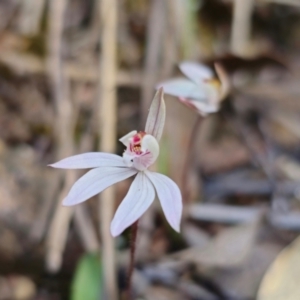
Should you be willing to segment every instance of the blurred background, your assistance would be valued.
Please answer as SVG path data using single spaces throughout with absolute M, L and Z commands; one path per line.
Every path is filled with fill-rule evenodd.
M 177 66 L 180 62 L 188 60 L 213 66 L 214 61 L 222 65 L 231 84 L 231 90 L 218 112 L 204 118 L 198 130 L 193 136 L 194 148 L 190 147 L 189 138 L 198 113 L 181 104 L 176 98 L 166 95 L 167 117 L 160 157 L 156 167 L 158 171 L 169 176 L 181 186 L 186 154 L 190 153 L 191 159 L 186 179 L 189 198 L 184 200 L 184 214 L 181 234 L 176 233 L 168 226 L 157 200 L 140 222 L 137 244 L 136 263 L 133 279 L 134 299 L 173 300 L 189 299 L 198 300 L 300 300 L 300 292 L 297 281 L 300 275 L 300 191 L 299 187 L 300 175 L 300 0 L 24 0 L 0 0 L 0 300 L 69 300 L 122 299 L 126 282 L 126 270 L 129 260 L 129 231 L 116 238 L 111 255 L 116 261 L 115 279 L 108 279 L 107 260 L 102 250 L 111 238 L 100 232 L 105 226 L 96 197 L 75 208 L 62 208 L 61 201 L 82 172 L 52 170 L 46 165 L 73 154 L 108 148 L 121 155 L 124 147 L 116 140 L 133 129 L 143 130 L 145 119 L 158 82 L 182 75 Z M 116 185 L 114 201 L 110 201 L 113 212 L 126 194 L 131 181 L 127 180 Z M 108 138 L 103 137 L 101 121 L 114 126 Z M 105 146 L 105 138 L 112 141 Z

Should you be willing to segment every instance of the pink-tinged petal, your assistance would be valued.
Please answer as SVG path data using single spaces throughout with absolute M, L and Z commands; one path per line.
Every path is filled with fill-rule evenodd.
M 131 225 L 141 217 L 145 211 L 149 208 L 153 201 L 155 197 L 155 193 L 153 185 L 143 172 L 139 172 L 131 185 L 129 190 L 126 196 L 119 206 L 112 221 L 111 226 L 111 233 L 114 237 L 122 233 L 125 229 Z
M 54 168 L 69 169 L 84 169 L 100 167 L 110 167 L 108 166 L 117 167 L 125 167 L 125 165 L 122 157 L 114 154 L 97 152 L 91 152 L 89 153 L 85 153 L 65 158 L 53 164 L 48 165 Z
M 166 109 L 163 94 L 164 96 L 163 88 L 160 88 L 156 93 L 153 100 L 152 101 L 149 111 L 147 121 L 146 120 L 145 132 L 152 135 L 153 136 L 159 141 L 162 135 L 163 130 L 164 126 L 166 113 Z
M 129 146 L 130 142 L 130 141 L 137 133 L 137 131 L 135 130 L 133 131 L 132 131 L 127 134 L 118 140 L 121 142 L 127 147 Z
M 145 171 L 145 173 L 151 181 L 155 188 L 163 210 L 166 217 L 168 221 L 172 228 L 178 232 L 180 231 L 180 224 L 182 213 L 182 198 L 181 193 L 176 183 L 166 176 L 155 172 Z
M 65 206 L 70 206 L 78 204 L 90 198 L 106 189 L 108 187 L 118 182 L 126 179 L 136 174 L 138 172 L 135 170 L 130 168 L 108 167 L 104 167 L 102 168 L 97 168 L 90 171 L 83 176 L 75 182 L 66 198 L 64 199 L 63 204 Z
M 159 145 L 156 139 L 151 135 L 148 135 L 148 134 L 143 137 L 141 145 L 143 154 L 134 158 L 133 161 L 133 167 L 137 169 L 138 170 L 142 171 L 146 169 L 153 164 L 156 160 L 159 154 Z
M 190 62 L 186 61 L 188 62 L 183 62 L 179 64 L 179 67 L 183 74 L 193 81 L 198 84 L 200 82 L 206 79 L 210 79 L 213 77 L 213 73 L 211 69 L 208 67 L 204 65 L 192 62 Z
M 123 161 L 127 167 L 132 167 L 140 171 L 142 171 L 146 169 L 155 162 L 159 154 L 159 145 L 155 137 L 149 134 L 145 134 L 139 142 L 135 146 L 133 142 L 123 153 Z
M 187 79 L 181 78 L 176 78 L 158 84 L 156 88 L 158 88 L 162 87 L 164 90 L 165 94 L 168 94 L 176 97 L 180 97 L 192 99 L 201 99 L 205 100 L 207 97 L 206 93 L 195 83 L 194 82 Z

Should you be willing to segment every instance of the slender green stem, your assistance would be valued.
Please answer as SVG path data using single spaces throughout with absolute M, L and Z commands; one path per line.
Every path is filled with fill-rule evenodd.
M 128 270 L 127 279 L 127 300 L 131 300 L 132 298 L 132 276 L 134 269 L 134 262 L 136 246 L 136 242 L 138 227 L 138 221 L 137 221 L 131 226 L 131 230 L 130 249 L 130 262 Z
M 183 168 L 182 177 L 182 188 L 183 202 L 187 203 L 189 200 L 190 193 L 188 187 L 188 175 L 192 160 L 194 148 L 195 147 L 197 132 L 201 123 L 202 123 L 203 117 L 199 114 L 194 125 L 192 129 L 188 144 L 185 161 Z

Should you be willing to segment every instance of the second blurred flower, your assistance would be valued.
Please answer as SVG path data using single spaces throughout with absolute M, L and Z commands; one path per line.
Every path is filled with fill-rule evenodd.
M 175 96 L 183 103 L 196 111 L 203 116 L 213 113 L 218 111 L 222 100 L 228 95 L 230 87 L 228 76 L 220 64 L 215 63 L 215 69 L 217 76 L 215 76 L 213 70 L 206 66 L 198 63 L 190 62 L 183 62 L 179 65 L 180 71 L 188 78 L 175 78 L 158 84 L 157 88 L 163 87 L 165 93 Z

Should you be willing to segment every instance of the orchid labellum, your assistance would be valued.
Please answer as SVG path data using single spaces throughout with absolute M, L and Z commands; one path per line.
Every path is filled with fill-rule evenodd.
M 114 236 L 121 234 L 124 230 L 138 220 L 150 206 L 154 200 L 156 193 L 159 199 L 166 218 L 173 229 L 179 232 L 182 212 L 182 200 L 180 191 L 176 183 L 166 176 L 158 173 L 147 170 L 156 160 L 159 154 L 159 146 L 158 142 L 162 135 L 165 119 L 165 105 L 163 97 L 163 89 L 159 89 L 152 102 L 146 124 L 145 131 L 133 131 L 124 136 L 120 140 L 126 147 L 122 157 L 114 154 L 97 152 L 85 153 L 69 157 L 50 165 L 52 167 L 66 169 L 92 169 L 79 179 L 72 187 L 67 196 L 63 201 L 63 205 L 70 206 L 78 204 L 88 199 L 101 192 L 111 185 L 135 175 L 136 175 L 131 185 L 127 194 L 117 210 L 111 224 L 111 234 Z
M 229 81 L 227 75 L 220 64 L 215 64 L 215 69 L 218 76 L 217 78 L 211 69 L 204 65 L 192 62 L 184 62 L 179 65 L 180 70 L 188 78 L 175 78 L 158 84 L 157 88 L 163 87 L 165 93 L 175 96 L 183 103 L 189 107 L 195 110 L 200 114 L 204 116 L 218 111 L 221 102 L 227 95 L 229 91 Z

